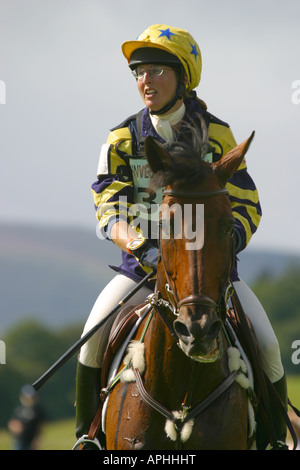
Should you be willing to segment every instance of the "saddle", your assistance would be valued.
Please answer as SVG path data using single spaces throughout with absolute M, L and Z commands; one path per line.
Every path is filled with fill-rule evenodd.
M 139 319 L 139 310 L 147 304 L 147 302 L 143 303 L 144 304 L 133 306 L 133 305 L 123 308 L 118 314 L 113 323 L 110 333 L 108 342 L 104 356 L 101 372 L 101 390 L 107 386 L 108 376 L 112 362 L 116 354 L 125 341 Z M 91 440 L 95 439 L 101 430 L 101 423 L 103 403 L 105 399 L 101 391 L 100 396 L 100 405 L 91 424 L 87 437 Z M 101 446 L 102 450 L 104 445 L 102 442 Z
M 113 323 L 104 356 L 101 374 L 101 388 L 105 388 L 107 386 L 108 376 L 111 364 L 113 359 L 120 348 L 136 323 L 139 318 L 138 311 L 146 305 L 146 301 L 145 303 L 138 305 L 133 306 L 133 305 L 126 307 L 119 312 Z

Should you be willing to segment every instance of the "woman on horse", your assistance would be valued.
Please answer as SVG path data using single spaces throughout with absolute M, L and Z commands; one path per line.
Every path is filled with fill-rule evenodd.
M 132 215 L 129 208 L 137 203 L 142 204 L 148 209 L 161 202 L 161 193 L 148 192 L 149 173 L 146 160 L 141 154 L 145 137 L 151 135 L 160 142 L 185 141 L 190 138 L 189 126 L 196 126 L 200 116 L 207 129 L 211 151 L 205 158 L 211 162 L 215 162 L 237 145 L 229 125 L 209 113 L 205 103 L 198 98 L 194 90 L 199 84 L 202 66 L 199 46 L 187 31 L 166 25 L 158 24 L 149 27 L 134 41 L 127 41 L 122 46 L 123 53 L 136 80 L 138 90 L 145 105 L 144 109 L 111 130 L 106 144 L 102 145 L 96 182 L 91 186 L 101 232 L 122 250 L 122 263 L 120 267 L 113 267 L 117 274 L 98 297 L 85 326 L 83 335 L 107 315 L 130 289 L 148 273 L 149 269 L 157 266 L 158 254 L 157 241 L 153 235 L 132 226 Z M 81 349 L 78 362 L 76 384 L 76 434 L 78 438 L 87 433 L 99 404 L 101 367 L 110 329 L 114 318 L 110 318 Z M 251 320 L 263 355 L 263 369 L 278 391 L 284 403 L 286 403 L 286 382 L 278 343 L 266 314 L 259 301 L 249 288 L 238 276 L 237 269 L 233 270 L 231 280 L 245 311 Z M 235 221 L 234 227 L 237 253 L 246 247 L 260 222 L 261 212 L 258 194 L 254 183 L 248 173 L 244 160 L 227 185 Z M 142 303 L 152 291 L 147 287 L 142 287 L 129 302 L 133 305 Z M 276 424 L 277 440 L 285 442 L 285 425 L 279 417 Z M 147 217 L 152 218 L 154 212 L 149 210 Z

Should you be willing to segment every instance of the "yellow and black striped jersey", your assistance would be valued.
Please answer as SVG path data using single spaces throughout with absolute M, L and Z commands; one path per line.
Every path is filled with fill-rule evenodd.
M 141 143 L 146 136 L 150 135 L 163 142 L 162 138 L 157 134 L 152 124 L 149 114 L 149 110 L 146 108 L 139 113 L 139 126 L 137 126 L 137 115 L 130 117 L 119 126 L 111 130 L 106 143 L 102 146 L 97 173 L 97 180 L 92 186 L 92 192 L 100 231 L 109 238 L 110 227 L 118 220 L 123 219 L 132 223 L 137 214 L 134 208 L 142 206 L 146 208 L 144 218 L 156 218 L 158 214 L 158 208 L 162 198 L 161 190 L 154 192 L 148 190 L 148 184 L 151 174 L 145 157 L 141 157 L 139 152 Z M 228 182 L 227 187 L 235 220 L 235 230 L 238 237 L 240 251 L 246 247 L 259 224 L 261 216 L 261 210 L 258 193 L 255 185 L 247 170 L 245 159 L 238 169 Z M 209 141 L 211 149 L 210 161 L 216 161 L 237 145 L 229 125 L 209 113 L 195 100 L 185 100 L 187 120 L 194 119 L 195 114 L 200 112 L 208 128 Z M 149 270 L 140 266 L 132 255 L 122 252 L 122 266 L 114 269 L 138 281 Z M 150 227 L 147 233 L 142 234 L 157 244 Z M 141 227 L 137 227 L 138 232 Z

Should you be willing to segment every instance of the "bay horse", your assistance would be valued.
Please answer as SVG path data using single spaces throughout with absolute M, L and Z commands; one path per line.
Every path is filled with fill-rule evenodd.
M 223 330 L 226 313 L 226 299 L 233 262 L 233 232 L 234 220 L 226 186 L 227 181 L 240 165 L 255 133 L 250 138 L 230 151 L 216 163 L 208 163 L 202 159 L 203 150 L 193 152 L 184 146 L 174 144 L 175 149 L 170 151 L 150 137 L 145 138 L 145 152 L 149 165 L 154 175 L 154 185 L 164 187 L 159 223 L 160 229 L 159 242 L 160 258 L 157 269 L 157 289 L 151 301 L 151 322 L 147 316 L 139 327 L 132 344 L 139 344 L 142 356 L 132 360 L 128 367 L 134 377 L 117 383 L 110 393 L 106 416 L 106 449 L 111 450 L 218 450 L 239 450 L 249 448 L 247 391 L 236 382 L 236 374 L 229 369 L 227 353 L 229 345 Z M 199 240 L 191 247 L 191 237 L 187 238 L 186 234 L 195 233 L 197 210 L 198 205 L 204 206 L 204 222 Z M 181 236 L 176 235 L 176 211 L 182 211 Z M 192 208 L 190 219 L 184 216 L 186 204 Z M 139 360 L 142 364 L 139 370 Z

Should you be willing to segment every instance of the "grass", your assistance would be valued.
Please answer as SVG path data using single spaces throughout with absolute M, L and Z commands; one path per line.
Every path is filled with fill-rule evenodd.
M 46 423 L 43 428 L 40 436 L 38 442 L 37 446 L 38 450 L 71 450 L 76 441 L 75 434 L 75 422 L 73 418 L 64 420 Z M 11 450 L 12 446 L 12 442 L 11 435 L 5 430 L 0 430 L 0 450 Z
M 46 423 L 43 428 L 38 444 L 38 450 L 71 450 L 75 442 L 75 420 L 72 418 L 64 420 Z M 300 375 L 288 376 L 288 391 L 289 397 L 293 405 L 300 409 Z M 10 450 L 12 445 L 11 435 L 5 430 L 0 430 L 0 450 Z
M 290 375 L 292 376 L 288 376 L 288 395 L 291 402 L 294 406 L 300 410 L 300 375 Z

